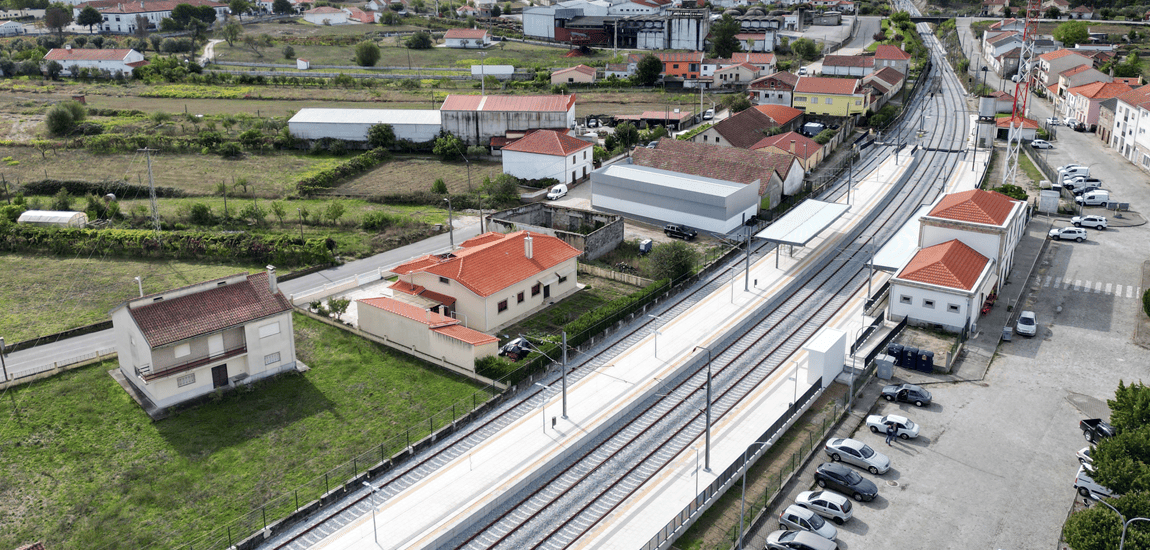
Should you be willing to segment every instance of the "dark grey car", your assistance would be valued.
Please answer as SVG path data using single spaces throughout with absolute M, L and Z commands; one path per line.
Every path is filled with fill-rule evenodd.
M 878 488 L 874 483 L 864 478 L 856 472 L 842 464 L 834 463 L 823 463 L 817 469 L 814 475 L 818 487 L 831 489 L 851 496 L 858 501 L 871 501 L 877 496 Z
M 916 385 L 910 384 L 903 384 L 901 385 L 892 385 L 884 386 L 881 393 L 882 397 L 888 401 L 892 401 L 912 403 L 919 407 L 929 406 L 932 400 L 932 395 L 926 390 Z

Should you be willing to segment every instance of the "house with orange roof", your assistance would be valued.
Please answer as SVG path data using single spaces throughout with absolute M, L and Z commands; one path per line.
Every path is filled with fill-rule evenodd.
M 995 108 L 997 113 L 1012 113 L 1015 99 L 1013 95 L 1003 91 L 996 91 L 987 96 L 995 99 Z
M 540 129 L 569 129 L 575 126 L 575 95 L 460 95 L 452 94 L 445 99 L 440 107 L 443 130 L 451 133 L 471 145 L 488 145 L 493 137 L 505 137 L 509 133 Z
M 1006 140 L 1014 139 L 1015 132 L 1019 132 L 1022 140 L 1029 141 L 1037 138 L 1038 121 L 1020 116 L 1007 116 L 995 118 L 996 128 L 996 138 Z
M 744 62 L 725 66 L 715 71 L 714 76 L 714 80 L 718 86 L 729 88 L 739 88 L 747 86 L 759 75 L 757 66 Z
M 837 116 L 847 116 L 864 113 L 870 106 L 868 94 L 862 90 L 858 79 L 850 78 L 810 77 L 799 76 L 792 95 L 792 107 L 803 110 L 810 114 Z
M 596 69 L 582 64 L 571 67 L 558 70 L 552 73 L 551 78 L 552 85 L 561 84 L 590 84 L 595 82 L 596 78 Z
M 470 49 L 471 48 L 485 48 L 491 45 L 491 37 L 487 30 L 483 29 L 468 29 L 454 28 L 448 30 L 444 36 L 446 47 Z
M 877 72 L 888 67 L 893 68 L 906 76 L 909 72 L 909 64 L 912 56 L 900 47 L 892 45 L 880 45 L 876 48 L 874 56 L 875 60 L 873 69 Z
M 1107 99 L 1116 97 L 1132 90 L 1131 86 L 1121 82 L 1096 82 L 1067 89 L 1066 106 L 1065 112 L 1067 117 L 1076 120 L 1089 126 L 1095 126 L 1098 122 L 1100 104 Z
M 251 275 L 244 273 L 127 300 L 110 312 L 119 365 L 113 376 L 154 419 L 166 408 L 193 400 L 220 389 L 229 389 L 296 368 L 296 361 L 291 304 L 278 288 L 274 266 L 268 266 L 267 271 Z
M 748 89 L 752 102 L 761 105 L 770 104 L 792 106 L 792 93 L 799 78 L 796 74 L 784 71 L 757 78 L 749 84 Z
M 732 115 L 704 131 L 697 134 L 691 138 L 692 142 L 724 146 L 729 146 L 747 149 L 756 144 L 771 131 L 782 133 L 795 129 L 802 120 L 803 111 L 788 106 L 776 105 L 759 105 Z
M 179 4 L 188 4 L 194 7 L 210 6 L 216 13 L 217 20 L 224 20 L 229 13 L 228 4 L 208 0 L 140 0 L 128 2 L 121 0 L 93 0 L 88 2 L 78 3 L 73 6 L 73 16 L 78 17 L 80 12 L 86 7 L 91 6 L 104 16 L 104 20 L 99 26 L 100 31 L 121 34 L 130 34 L 136 32 L 137 17 L 142 17 L 146 24 L 146 30 L 153 31 L 159 29 L 162 19 L 170 17 L 173 9 Z
M 962 192 L 944 195 L 935 202 L 929 212 L 920 218 L 919 248 L 924 248 L 956 239 L 961 241 L 993 261 L 995 275 L 1000 279 L 1005 278 L 1013 264 L 1015 250 L 1025 230 L 1027 219 L 1026 203 L 992 191 L 975 189 Z
M 1093 8 L 1085 5 L 1082 5 L 1072 9 L 1068 13 L 1070 19 L 1083 20 L 1090 20 L 1095 19 L 1095 12 Z
M 825 55 L 822 65 L 821 74 L 827 76 L 862 77 L 873 73 L 875 65 L 875 57 L 871 55 Z
M 131 76 L 133 68 L 149 64 L 143 54 L 133 49 L 74 49 L 69 44 L 64 47 L 51 49 L 43 58 L 43 62 L 56 61 L 62 66 L 66 75 L 71 75 L 73 68 L 84 69 L 91 69 L 114 75 L 118 73 Z
M 1092 61 L 1086 57 L 1066 48 L 1038 55 L 1036 86 L 1048 87 L 1057 83 L 1059 73 L 1080 66 L 1092 66 Z
M 793 156 L 798 160 L 805 170 L 809 172 L 812 168 L 818 165 L 826 154 L 827 149 L 810 138 L 799 133 L 792 131 L 765 137 L 749 148 L 753 150 Z
M 466 327 L 489 334 L 529 316 L 577 291 L 577 261 L 580 251 L 556 237 L 544 234 L 520 231 L 506 234 L 486 233 L 462 243 L 454 251 L 423 256 L 400 265 L 391 270 L 400 277 L 390 288 L 394 291 L 436 302 L 435 306 L 427 308 L 449 317 L 462 318 Z
M 554 179 L 563 184 L 570 184 L 586 178 L 590 172 L 593 161 L 593 143 L 570 136 L 565 131 L 549 130 L 536 130 L 502 148 L 502 161 L 504 173 L 520 178 L 530 180 Z
M 771 74 L 775 72 L 777 62 L 775 54 L 771 53 L 753 52 L 734 52 L 731 57 L 731 63 L 749 63 L 757 67 L 760 74 Z
M 922 248 L 911 259 L 890 281 L 889 315 L 892 321 L 907 320 L 908 324 L 939 327 L 950 332 L 975 331 L 983 305 L 994 291 L 998 279 L 993 275 L 993 261 L 956 239 L 944 243 Z
M 494 336 L 467 327 L 460 319 L 442 314 L 421 303 L 414 303 L 404 299 L 412 296 L 398 291 L 393 297 L 384 296 L 356 300 L 358 329 L 375 337 L 387 346 L 400 350 L 413 356 L 451 369 L 475 372 L 475 360 L 497 354 L 499 340 Z

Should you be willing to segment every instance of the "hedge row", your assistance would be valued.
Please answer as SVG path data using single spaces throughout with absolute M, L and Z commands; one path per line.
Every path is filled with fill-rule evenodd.
M 119 198 L 149 196 L 149 187 L 140 185 L 131 184 L 124 180 L 96 182 L 69 180 L 46 179 L 21 184 L 21 191 L 27 195 L 53 196 L 63 188 L 71 195 L 75 197 L 82 197 L 90 194 L 101 196 L 110 193 L 114 194 Z M 180 189 L 169 187 L 155 187 L 156 197 L 169 198 L 177 198 L 189 196 L 186 192 Z
M 157 238 L 154 232 L 149 230 L 53 228 L 14 224 L 0 224 L 0 251 L 30 253 L 47 251 L 61 256 L 116 256 L 120 257 L 219 261 L 253 263 L 292 267 L 330 263 L 331 255 L 326 238 L 302 240 L 285 236 L 268 236 L 245 233 L 227 234 L 202 232 L 166 233 Z
M 309 196 L 322 189 L 328 189 L 336 187 L 346 179 L 372 169 L 392 159 L 392 155 L 388 150 L 381 148 L 376 148 L 361 154 L 337 166 L 301 180 L 296 183 L 297 190 L 301 196 Z

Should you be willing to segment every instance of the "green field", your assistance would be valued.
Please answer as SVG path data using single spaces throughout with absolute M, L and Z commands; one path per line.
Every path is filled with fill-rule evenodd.
M 298 355 L 312 370 L 256 384 L 154 424 L 107 373 L 116 363 L 104 362 L 6 391 L 0 423 L 0 547 L 11 548 L 40 539 L 49 548 L 172 548 L 189 541 L 319 477 L 319 493 L 323 490 L 323 473 L 419 424 L 423 433 L 412 432 L 413 441 L 427 432 L 428 417 L 462 400 L 469 404 L 475 387 L 395 352 L 296 314 L 294 323 Z M 316 498 L 318 494 L 300 493 L 301 503 Z

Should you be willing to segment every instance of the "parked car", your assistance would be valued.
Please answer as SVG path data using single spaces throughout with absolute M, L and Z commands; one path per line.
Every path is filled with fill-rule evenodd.
M 1016 323 L 1015 332 L 1021 335 L 1031 337 L 1035 336 L 1037 331 L 1036 318 L 1034 311 L 1023 311 L 1020 315 L 1018 320 Z
M 808 73 L 808 71 L 806 67 L 800 67 L 798 73 L 798 75 L 802 76 L 806 76 Z
M 1088 446 L 1079 450 L 1076 454 L 1078 460 L 1088 471 L 1093 472 L 1093 461 L 1092 456 L 1093 446 Z
M 839 547 L 835 542 L 806 531 L 795 531 L 783 530 L 773 532 L 767 537 L 766 546 L 767 550 L 835 550 Z
M 1084 183 L 1081 187 L 1074 189 L 1073 192 L 1075 196 L 1080 196 L 1091 192 L 1100 190 L 1105 191 L 1109 194 L 1109 190 L 1103 189 L 1100 183 Z
M 1064 227 L 1062 228 L 1054 228 L 1049 231 L 1049 237 L 1058 240 L 1074 240 L 1077 242 L 1081 242 L 1085 240 L 1086 236 L 1086 230 L 1084 229 L 1072 227 Z
M 499 355 L 508 357 L 513 361 L 517 361 L 527 355 L 530 351 L 530 346 L 525 338 L 519 337 L 511 340 L 500 348 Z
M 924 389 L 916 385 L 908 384 L 892 385 L 884 386 L 881 393 L 882 397 L 888 401 L 892 401 L 912 403 L 919 407 L 929 406 L 932 399 L 932 395 Z
M 714 109 L 707 109 L 702 116 L 703 120 L 712 120 L 714 117 L 715 113 Z
M 1089 215 L 1085 216 L 1076 216 L 1071 218 L 1071 223 L 1077 227 L 1090 227 L 1097 230 L 1105 230 L 1108 226 L 1108 222 L 1106 216 L 1096 215 Z
M 816 470 L 814 477 L 817 485 L 822 488 L 828 488 L 850 495 L 857 501 L 871 501 L 877 496 L 878 490 L 877 486 L 846 466 L 832 462 L 821 464 Z
M 860 441 L 849 438 L 836 438 L 828 440 L 824 447 L 825 453 L 835 462 L 840 461 L 867 469 L 871 474 L 878 475 L 886 473 L 890 467 L 890 459 L 885 455 L 876 451 Z
M 600 126 L 600 121 L 596 118 L 588 117 L 585 125 L 589 128 L 596 128 Z
M 1061 120 L 1057 117 L 1048 117 L 1050 118 L 1046 119 L 1046 124 L 1050 126 L 1057 126 L 1061 124 Z
M 785 529 L 809 531 L 829 540 L 834 540 L 837 536 L 837 529 L 812 510 L 796 505 L 789 505 L 779 516 L 779 529 Z
M 1105 205 L 1110 202 L 1110 196 L 1109 191 L 1103 190 L 1095 190 L 1093 191 L 1087 192 L 1075 198 L 1076 203 L 1086 206 L 1098 206 Z
M 688 227 L 676 224 L 667 224 L 664 228 L 664 233 L 669 237 L 682 239 L 688 241 L 692 240 L 697 236 L 697 232 L 695 230 Z
M 556 200 L 563 197 L 567 195 L 568 189 L 565 184 L 560 184 L 553 187 L 546 195 L 547 199 L 552 200 Z
M 1096 482 L 1090 477 L 1085 465 L 1081 465 L 1077 472 L 1074 484 L 1074 486 L 1080 496 L 1097 500 L 1102 497 L 1107 498 L 1117 496 L 1109 489 Z
M 1112 437 L 1117 434 L 1117 430 L 1107 422 L 1101 419 L 1087 419 L 1080 421 L 1079 425 L 1087 442 L 1093 444 L 1102 439 Z
M 1053 145 L 1049 142 L 1045 140 L 1040 139 L 1036 139 L 1031 142 L 1031 146 L 1036 149 L 1052 149 Z
M 811 510 L 823 517 L 829 519 L 841 526 L 853 516 L 853 506 L 849 499 L 841 494 L 831 491 L 805 491 L 799 494 L 796 499 L 796 504 Z
M 1074 163 L 1069 163 L 1069 164 L 1061 166 L 1057 168 L 1057 172 L 1062 172 L 1069 169 L 1074 168 L 1089 168 L 1085 165 Z
M 885 433 L 888 425 L 893 425 L 895 428 L 896 436 L 904 440 L 915 438 L 919 435 L 919 426 L 907 418 L 899 415 L 888 415 L 884 416 L 876 415 L 869 415 L 867 418 L 867 425 L 873 433 Z

